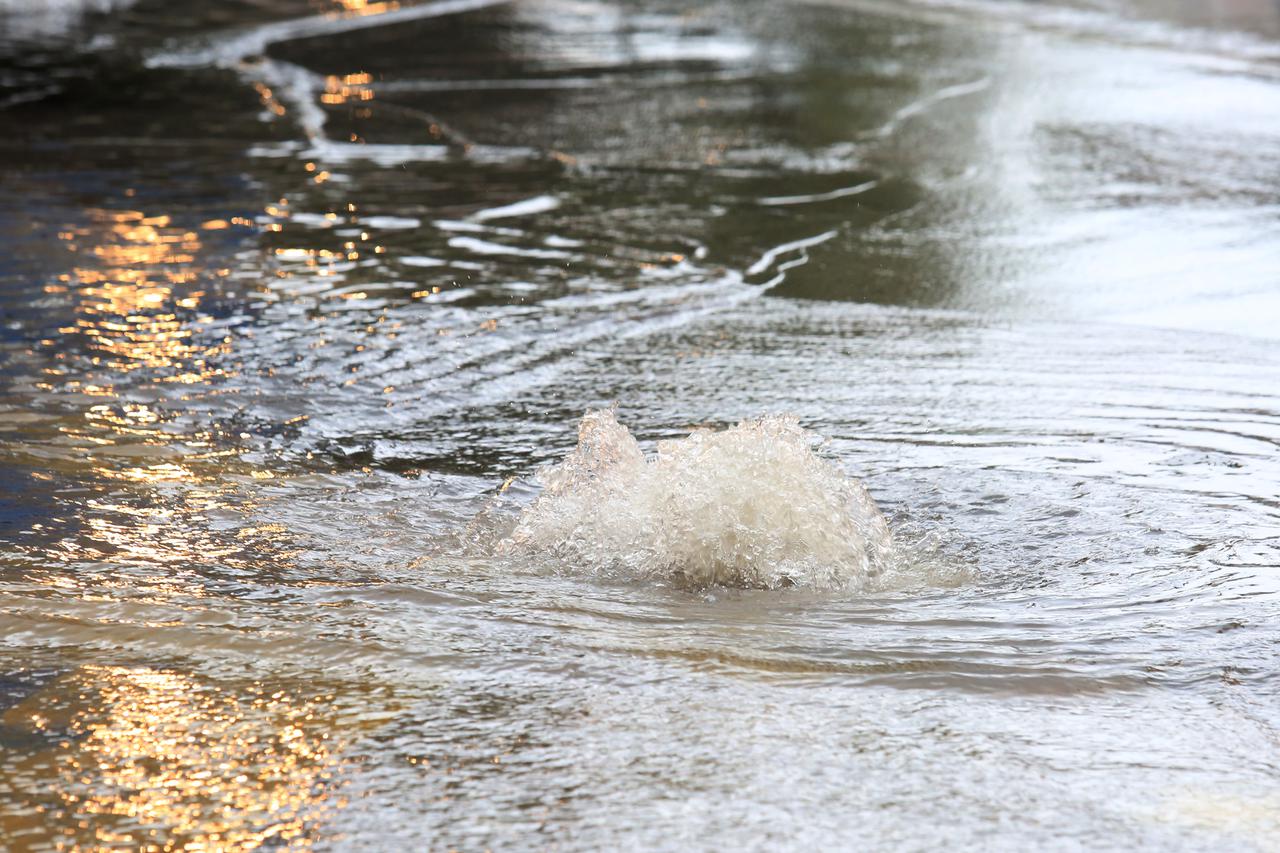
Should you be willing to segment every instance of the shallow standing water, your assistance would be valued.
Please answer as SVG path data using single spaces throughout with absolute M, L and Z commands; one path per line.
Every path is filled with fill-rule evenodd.
M 682 4 L 561 2 L 52 2 L 34 10 L 0 0 L 0 848 L 12 849 L 501 848 L 1278 849 L 1280 792 L 1280 11 L 1268 2 L 879 2 Z M 900 538 L 951 572 L 887 591 L 703 590 L 523 564 L 489 548 L 536 494 L 535 470 L 568 452 L 582 411 L 612 402 L 643 444 L 769 412 L 789 412 L 830 440 L 821 452 L 867 483 Z

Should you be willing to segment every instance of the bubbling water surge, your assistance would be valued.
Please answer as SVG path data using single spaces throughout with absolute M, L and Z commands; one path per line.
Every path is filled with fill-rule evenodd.
M 890 569 L 893 545 L 888 524 L 864 486 L 812 451 L 818 438 L 791 416 L 765 416 L 722 431 L 697 429 L 684 439 L 659 442 L 656 456 L 647 459 L 629 430 L 617 422 L 612 409 L 588 411 L 580 423 L 577 447 L 560 463 L 539 474 L 545 491 L 525 510 L 512 534 L 498 546 L 502 554 L 545 554 L 574 570 L 625 577 L 651 579 L 691 587 L 862 589 L 872 585 Z

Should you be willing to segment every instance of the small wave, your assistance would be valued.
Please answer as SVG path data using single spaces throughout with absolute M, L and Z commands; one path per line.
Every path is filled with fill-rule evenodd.
M 813 452 L 817 437 L 791 416 L 765 416 L 719 432 L 699 428 L 683 439 L 660 442 L 655 456 L 647 458 L 631 434 L 608 409 L 589 411 L 581 420 L 577 446 L 562 462 L 540 473 L 544 491 L 523 513 L 512 533 L 497 546 L 500 553 L 550 556 L 572 570 L 618 577 L 651 579 L 688 587 L 866 589 L 892 572 L 894 546 L 888 524 L 864 486 Z

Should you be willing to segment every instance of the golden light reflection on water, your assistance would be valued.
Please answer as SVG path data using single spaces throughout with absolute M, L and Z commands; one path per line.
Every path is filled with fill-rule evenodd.
M 74 288 L 75 323 L 59 330 L 65 335 L 76 335 L 85 341 L 95 364 L 125 373 L 148 367 L 157 372 L 156 379 L 189 384 L 208 380 L 222 372 L 208 361 L 230 349 L 226 340 L 203 344 L 195 342 L 199 325 L 209 321 L 198 312 L 206 292 L 191 288 L 200 272 L 196 263 L 202 244 L 197 232 L 173 226 L 169 215 L 148 216 L 143 211 L 90 209 L 87 213 L 88 224 L 59 234 L 69 250 L 94 264 L 79 264 L 60 280 Z
M 91 501 L 86 505 L 84 540 L 78 547 L 74 545 L 68 548 L 76 559 L 95 559 L 109 562 L 140 563 L 152 565 L 183 565 L 198 561 L 223 559 L 232 555 L 237 549 L 220 543 L 211 536 L 187 532 L 191 521 L 189 503 L 210 503 L 209 499 L 199 500 L 207 492 L 197 491 L 184 498 L 184 506 L 179 509 L 163 506 L 148 506 L 136 507 L 118 503 Z
M 326 77 L 324 92 L 319 96 L 323 104 L 334 105 L 344 104 L 350 101 L 366 101 L 374 99 L 374 92 L 370 86 L 372 82 L 372 75 L 364 72 L 340 76 L 332 75 Z
M 342 731 L 330 711 L 334 696 L 315 692 L 302 696 L 256 681 L 234 691 L 163 669 L 87 665 L 57 686 L 56 695 L 38 702 L 48 689 L 9 709 L 0 720 L 5 730 L 29 734 L 32 748 L 0 756 L 0 785 L 14 791 L 0 806 L 0 834 L 19 846 L 61 850 L 251 850 L 264 844 L 296 850 L 312 846 L 317 825 L 345 803 L 341 793 Z
M 164 501 L 147 494 L 138 499 L 129 492 L 88 499 L 78 508 L 79 524 L 44 549 L 48 570 L 28 576 L 55 594 L 66 595 L 69 590 L 80 600 L 108 598 L 185 607 L 197 599 L 218 598 L 217 587 L 200 579 L 212 567 L 216 577 L 249 574 L 259 579 L 289 577 L 302 550 L 291 531 L 279 524 L 254 519 L 261 506 L 258 499 L 232 482 L 178 483 Z M 68 563 L 83 566 L 83 570 L 69 574 L 59 567 Z
M 253 483 L 275 477 L 275 472 L 240 464 L 248 434 L 205 413 L 206 404 L 225 412 L 235 409 L 219 399 L 242 390 L 226 383 L 236 369 L 229 361 L 235 333 L 207 334 L 214 321 L 204 309 L 210 295 L 229 274 L 200 236 L 233 228 L 264 228 L 288 217 L 288 200 L 281 198 L 257 218 L 204 219 L 197 228 L 182 227 L 169 214 L 152 210 L 99 207 L 85 209 L 57 235 L 68 258 L 63 275 L 44 289 L 69 311 L 58 336 L 42 342 L 49 356 L 40 389 L 73 404 L 48 418 L 34 477 L 92 484 L 62 498 L 59 516 L 31 525 L 40 542 L 30 577 L 55 594 L 173 601 L 207 595 L 207 584 L 192 583 L 192 576 L 211 569 L 219 577 L 242 572 L 278 575 L 289 571 L 297 551 L 285 530 L 253 535 L 263 496 Z
M 200 340 L 211 319 L 201 310 L 208 293 L 200 287 L 200 279 L 227 275 L 229 270 L 209 268 L 198 232 L 175 225 L 171 215 L 130 209 L 91 208 L 84 211 L 82 223 L 59 232 L 59 239 L 75 259 L 54 289 L 69 295 L 74 322 L 59 329 L 65 341 L 47 341 L 58 363 L 45 369 L 44 390 L 77 393 L 104 400 L 87 407 L 81 419 L 65 420 L 58 428 L 71 447 L 79 448 L 76 462 L 88 461 L 94 472 L 106 479 L 146 485 L 200 482 L 193 465 L 236 455 L 234 448 L 216 448 L 212 430 L 206 426 L 175 430 L 171 416 L 155 403 L 131 399 L 127 389 L 154 383 L 199 386 L 194 393 L 211 393 L 211 383 L 229 372 L 214 362 L 231 351 L 231 336 Z M 142 541 L 152 540 L 150 523 L 136 530 Z M 120 544 L 110 530 L 94 530 L 105 535 L 107 545 Z M 128 507 L 115 507 L 118 518 L 129 521 Z M 65 346 L 66 339 L 80 343 L 81 353 Z
M 78 523 L 58 542 L 46 546 L 47 556 L 62 561 L 84 561 L 154 567 L 151 585 L 187 596 L 199 592 L 180 577 L 169 577 L 173 568 L 216 562 L 232 568 L 249 568 L 256 560 L 241 538 L 214 530 L 213 519 L 246 519 L 258 509 L 258 502 L 225 476 L 225 465 L 235 462 L 235 449 L 213 449 L 198 436 L 175 436 L 164 432 L 160 417 L 146 406 L 123 407 L 98 405 L 85 412 L 86 426 L 68 425 L 62 430 L 73 438 L 102 445 L 89 456 L 91 472 L 105 481 L 125 486 L 77 501 Z M 283 536 L 278 536 L 266 552 L 275 566 L 295 553 L 282 545 Z
M 221 395 L 233 338 L 209 335 L 208 295 L 230 271 L 213 266 L 207 234 L 257 224 L 246 218 L 206 219 L 197 231 L 179 226 L 167 215 L 137 210 L 89 209 L 58 236 L 68 258 L 66 272 L 44 289 L 69 311 L 57 338 L 42 342 L 51 356 L 40 388 L 72 403 L 47 420 L 52 434 L 42 438 L 38 477 L 76 482 L 59 505 L 59 515 L 33 524 L 40 537 L 38 564 L 24 577 L 30 593 L 56 601 L 44 624 L 73 623 L 92 606 L 105 606 L 124 646 L 139 627 L 182 631 L 184 608 L 217 602 L 229 579 L 249 572 L 259 578 L 287 573 L 295 555 L 284 527 L 254 520 L 263 496 L 248 487 L 259 473 L 239 466 L 242 435 L 201 414 L 201 402 Z M 280 690 L 258 682 L 225 686 L 163 667 L 84 666 L 0 714 L 0 849 L 151 850 L 247 850 L 265 845 L 295 849 L 311 846 L 317 823 L 340 805 L 338 744 L 330 697 L 309 686 Z
M 400 9 L 400 3 L 395 0 L 333 0 L 344 12 L 359 16 L 382 14 Z

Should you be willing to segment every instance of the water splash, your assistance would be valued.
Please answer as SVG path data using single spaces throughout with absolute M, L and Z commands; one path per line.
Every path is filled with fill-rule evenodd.
M 692 587 L 862 589 L 874 584 L 890 567 L 893 545 L 887 522 L 864 487 L 812 451 L 817 439 L 791 416 L 765 416 L 719 432 L 699 428 L 683 439 L 660 442 L 656 456 L 647 459 L 632 435 L 609 410 L 588 411 L 580 423 L 577 447 L 559 464 L 540 474 L 545 491 L 525 510 L 513 532 L 497 546 L 500 554 L 546 554 L 571 569 L 612 576 L 651 579 Z

